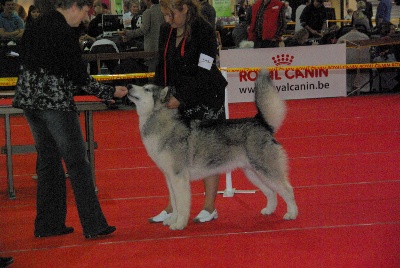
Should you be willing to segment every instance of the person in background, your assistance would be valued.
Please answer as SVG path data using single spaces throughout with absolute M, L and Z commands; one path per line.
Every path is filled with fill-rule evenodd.
M 324 33 L 319 42 L 319 44 L 323 45 L 324 44 L 333 44 L 337 43 L 339 33 L 341 28 L 337 25 L 335 24 L 331 26 L 324 32 Z
M 300 30 L 295 32 L 294 35 L 288 38 L 284 41 L 285 47 L 301 46 L 308 45 L 307 43 L 306 43 L 309 36 L 309 32 L 305 29 L 300 29 Z
M 143 10 L 140 9 L 140 5 L 138 0 L 131 0 L 131 4 L 130 11 L 131 9 L 132 18 L 130 23 L 131 27 L 131 30 L 135 30 L 139 29 L 142 25 L 142 22 Z M 144 36 L 138 36 L 128 40 L 126 43 L 127 47 L 136 47 L 138 51 L 139 50 L 144 50 Z
M 235 47 L 240 47 L 240 43 L 243 41 L 247 41 L 248 37 L 248 31 L 247 31 L 249 26 L 248 22 L 245 18 L 243 21 L 239 21 L 239 22 L 235 27 L 232 32 L 232 38 L 234 39 Z
M 40 16 L 40 12 L 38 8 L 33 5 L 31 5 L 28 10 L 28 13 L 25 24 L 25 27 L 30 27 L 31 24 Z
M 347 9 L 347 14 L 345 15 L 344 20 L 352 20 L 352 17 L 354 10 L 350 8 Z M 346 25 L 351 25 L 351 22 L 347 22 L 349 23 L 346 23 Z
M 285 9 L 285 4 L 277 0 L 258 0 L 252 7 L 252 12 L 251 21 L 248 33 L 248 40 L 254 42 L 254 48 L 279 47 L 279 43 L 286 28 Z
M 353 14 L 352 19 L 352 23 L 350 23 L 354 26 L 360 26 L 364 28 L 365 28 L 364 31 L 368 31 L 370 30 L 370 26 L 369 21 L 365 13 L 366 5 L 364 1 L 358 1 L 357 4 L 357 9 Z
M 93 6 L 94 8 L 94 13 L 95 17 L 91 20 L 88 27 L 88 31 L 87 33 L 90 37 L 95 38 L 103 34 L 102 15 L 107 13 L 106 12 L 106 11 L 103 7 L 101 0 L 96 0 L 98 1 L 95 1 Z
M 392 6 L 391 1 L 392 0 L 379 0 L 379 3 L 377 7 L 376 16 L 376 26 L 380 27 L 380 24 L 385 23 L 390 23 L 391 13 Z
M 301 5 L 298 6 L 296 10 L 295 19 L 295 32 L 303 28 L 300 21 L 300 17 L 305 7 L 310 4 L 310 0 L 302 0 Z
M 246 11 L 246 5 L 245 0 L 240 0 L 238 4 L 239 6 L 238 10 L 237 11 L 237 15 L 239 19 L 239 23 L 244 22 L 246 22 L 246 16 L 247 18 Z
M 287 21 L 291 21 L 292 19 L 292 8 L 289 3 L 290 2 L 286 1 L 284 2 L 285 6 L 285 17 Z
M 25 21 L 27 16 L 27 13 L 25 9 L 22 5 L 18 4 L 18 1 L 16 0 L 15 5 L 15 13 L 23 20 L 21 21 Z
M 107 4 L 103 3 L 101 4 L 103 9 L 103 14 L 111 14 L 111 12 L 108 7 Z
M 213 6 L 209 4 L 208 0 L 199 0 L 201 7 L 201 13 L 205 20 L 209 22 L 212 27 L 216 30 L 216 12 Z M 222 48 L 222 44 L 221 35 L 219 40 L 217 36 L 216 43 L 216 48 L 219 53 L 218 47 L 221 46 Z M 217 55 L 217 61 L 219 65 L 219 55 Z M 222 33 L 218 31 L 218 35 Z M 219 42 L 221 39 L 221 44 L 219 44 Z
M 130 0 L 124 0 L 123 3 L 123 19 L 122 17 L 123 24 L 125 29 L 131 29 L 131 24 L 132 18 L 131 7 L 132 1 Z
M 1 0 L 1 6 L 3 7 L 3 11 L 0 15 L 0 38 L 5 39 L 17 39 L 21 38 L 24 32 L 24 25 L 23 21 L 18 15 L 14 14 L 15 9 L 15 5 L 14 0 Z
M 216 29 L 216 12 L 213 6 L 209 4 L 208 0 L 199 0 L 199 1 L 201 5 L 201 13 L 204 17 L 211 25 L 214 28 L 212 29 Z
M 380 90 L 389 91 L 398 91 L 400 88 L 400 80 L 398 76 L 398 68 L 378 68 L 377 71 L 380 77 Z M 373 52 L 373 63 L 397 62 L 395 50 L 399 48 L 393 44 L 388 45 L 383 45 L 374 47 Z M 386 40 L 390 42 L 390 40 L 395 33 L 396 26 L 390 22 L 381 22 L 378 27 L 381 40 Z
M 93 19 L 99 14 L 103 12 L 103 9 L 96 9 L 97 6 L 101 6 L 102 8 L 102 0 L 94 0 L 93 3 L 93 11 L 92 15 L 90 19 L 92 20 Z M 101 11 L 100 12 L 100 13 L 97 12 Z
M 122 32 L 123 41 L 126 42 L 134 38 L 142 36 L 144 37 L 144 51 L 149 52 L 154 52 L 158 50 L 159 33 L 161 24 L 164 22 L 163 14 L 162 14 L 160 5 L 159 4 L 159 0 L 145 0 L 147 5 L 147 9 L 143 12 L 142 17 L 142 24 L 140 28 L 132 30 L 126 30 Z M 157 58 L 150 58 L 152 59 L 147 59 L 145 63 L 148 68 L 148 72 L 154 72 L 157 61 Z
M 311 4 L 305 7 L 300 17 L 300 21 L 302 26 L 309 31 L 310 37 L 317 38 L 322 37 L 327 26 L 326 23 L 327 17 L 327 13 L 325 8 L 323 4 L 325 0 L 314 0 L 313 4 Z
M 354 90 L 365 91 L 365 88 L 359 88 L 363 85 L 366 85 L 370 79 L 370 70 L 364 69 L 347 69 L 346 72 L 346 84 L 347 92 L 353 92 Z M 356 64 L 369 63 L 371 62 L 369 48 L 368 46 L 362 46 L 355 48 L 346 48 L 346 64 Z M 368 40 L 369 36 L 357 30 L 357 28 L 353 26 L 351 31 L 340 37 L 337 41 L 338 44 L 349 42 L 350 44 L 354 41 L 363 40 Z
M 119 86 L 113 87 L 96 82 L 87 72 L 82 60 L 79 42 L 74 29 L 87 17 L 93 0 L 55 0 L 55 9 L 42 13 L 34 26 L 26 30 L 21 41 L 21 65 L 12 106 L 22 109 L 31 129 L 40 158 L 40 166 L 38 170 L 36 214 L 34 233 L 37 238 L 70 234 L 74 231 L 73 227 L 66 226 L 67 207 L 66 196 L 66 182 L 63 162 L 68 171 L 84 236 L 89 239 L 113 233 L 117 227 L 108 225 L 99 203 L 95 190 L 92 171 L 88 159 L 77 110 L 73 97 L 80 89 L 105 100 L 111 100 L 115 97 L 121 98 L 127 94 L 127 88 Z
M 171 97 L 166 106 L 171 109 L 177 109 L 184 120 L 220 120 L 225 119 L 225 111 L 224 104 L 226 81 L 215 64 L 216 56 L 215 42 L 217 33 L 201 14 L 201 8 L 197 0 L 161 0 L 162 11 L 167 24 L 163 24 L 160 30 L 159 55 L 159 60 L 155 74 L 155 81 L 156 85 L 171 87 Z M 205 201 L 202 211 L 194 218 L 194 222 L 207 222 L 218 218 L 218 214 L 214 204 L 218 190 L 219 174 L 204 179 L 205 189 Z M 149 219 L 150 222 L 161 222 L 171 216 L 172 212 L 171 199 L 166 208 L 158 215 Z
M 89 17 L 88 17 L 84 19 L 76 29 L 77 35 L 79 37 L 79 41 L 82 50 L 86 51 L 90 50 L 90 48 L 96 40 L 96 38 L 92 37 L 89 34 L 88 36 L 88 32 L 90 21 Z
M 369 24 L 370 27 L 368 28 L 372 29 L 373 27 L 372 20 L 373 14 L 373 10 L 372 5 L 369 1 L 365 0 L 356 0 L 357 2 L 362 1 L 365 3 L 365 9 L 363 11 L 367 18 L 368 18 Z
M 131 2 L 130 11 L 132 15 L 131 25 L 131 29 L 134 30 L 139 29 L 142 25 L 142 17 L 144 10 L 140 9 L 140 5 L 139 0 L 132 0 Z M 143 35 L 142 37 L 142 43 L 143 41 Z
M 235 44 L 235 47 L 239 48 L 241 43 L 246 44 L 244 43 L 248 44 L 252 42 L 247 42 L 248 36 L 248 29 L 251 19 L 251 7 L 247 7 L 245 3 L 245 0 L 241 0 L 239 3 L 239 8 L 238 12 L 239 22 L 235 27 L 232 32 L 232 37 Z
M 337 44 L 345 43 L 347 41 L 353 41 L 364 40 L 368 40 L 370 39 L 368 35 L 357 30 L 358 29 L 354 26 L 353 26 L 351 31 L 342 36 L 337 40 Z M 352 63 L 354 63 L 353 61 Z M 354 54 L 354 51 L 353 52 Z

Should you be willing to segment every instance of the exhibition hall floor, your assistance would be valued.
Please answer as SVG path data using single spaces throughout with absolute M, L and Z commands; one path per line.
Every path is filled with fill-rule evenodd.
M 13 155 L 16 195 L 16 199 L 10 200 L 7 195 L 6 158 L 4 154 L 0 155 L 0 256 L 13 256 L 14 262 L 10 267 L 254 267 L 400 267 L 400 93 L 323 99 L 289 100 L 286 120 L 276 136 L 287 152 L 290 166 L 289 174 L 299 209 L 298 219 L 291 221 L 282 220 L 286 206 L 280 197 L 277 212 L 270 216 L 261 216 L 260 211 L 267 201 L 261 192 L 236 194 L 232 197 L 217 196 L 216 206 L 220 215 L 217 220 L 201 224 L 190 221 L 186 229 L 174 232 L 161 224 L 150 224 L 146 219 L 159 213 L 167 203 L 168 193 L 163 175 L 147 155 L 140 138 L 138 127 L 138 117 L 135 110 L 113 110 L 94 112 L 95 139 L 98 144 L 95 154 L 96 175 L 99 199 L 109 224 L 117 226 L 115 234 L 96 240 L 86 240 L 83 236 L 74 202 L 72 190 L 68 181 L 68 206 L 67 225 L 76 228 L 74 233 L 59 237 L 35 238 L 33 234 L 36 182 L 32 177 L 35 172 L 36 154 Z M 22 116 L 11 116 L 13 144 L 32 144 L 33 140 L 26 121 Z M 202 181 L 192 183 L 191 219 L 201 210 L 204 198 Z M 252 103 L 230 104 L 231 118 L 254 116 L 257 111 Z M 232 173 L 233 187 L 239 190 L 255 190 L 240 170 Z M 219 187 L 222 192 L 225 188 L 225 180 L 222 176 Z M 4 133 L 4 120 L 0 119 L 0 133 Z M 0 134 L 0 144 L 4 144 L 4 134 Z

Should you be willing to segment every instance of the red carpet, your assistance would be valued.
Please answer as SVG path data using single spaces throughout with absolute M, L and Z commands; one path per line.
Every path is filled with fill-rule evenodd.
M 138 130 L 138 119 L 135 111 L 107 111 L 94 113 L 95 138 L 99 145 L 95 155 L 97 185 L 99 189 L 99 198 L 109 223 L 118 226 L 115 234 L 100 240 L 88 241 L 83 238 L 70 186 L 68 194 L 69 204 L 66 224 L 75 227 L 75 233 L 67 236 L 39 239 L 33 237 L 33 223 L 35 215 L 35 182 L 31 177 L 34 172 L 36 155 L 13 155 L 13 160 L 17 200 L 8 200 L 6 193 L 7 182 L 4 155 L 0 155 L 0 256 L 14 256 L 15 262 L 11 267 L 372 267 L 400 267 L 400 94 L 341 98 L 298 100 L 288 101 L 288 117 L 276 137 L 283 145 L 289 155 L 290 175 L 299 209 L 299 218 L 293 221 L 283 221 L 286 206 L 280 197 L 277 212 L 271 216 L 262 216 L 259 212 L 266 202 L 261 192 L 253 194 L 237 194 L 232 198 L 217 197 L 217 205 L 220 216 L 218 220 L 203 224 L 190 223 L 184 231 L 172 231 L 160 224 L 148 224 L 147 218 L 159 212 L 166 205 L 168 195 L 163 175 L 148 157 L 141 142 Z M 11 119 L 14 144 L 32 144 L 32 138 L 25 119 L 15 115 Z M 202 182 L 194 182 L 192 186 L 193 195 L 191 214 L 192 218 L 200 211 L 204 199 Z M 236 118 L 255 115 L 254 104 L 232 104 L 230 108 L 231 118 Z M 244 177 L 241 171 L 234 171 L 233 176 L 233 187 L 240 190 L 255 189 Z M 4 132 L 4 122 L 0 121 L 0 134 Z M 220 190 L 225 189 L 225 182 L 221 179 Z M 0 138 L 0 144 L 5 144 L 3 133 Z

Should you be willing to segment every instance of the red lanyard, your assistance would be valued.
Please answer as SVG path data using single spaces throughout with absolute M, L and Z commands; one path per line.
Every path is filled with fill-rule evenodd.
M 166 87 L 167 85 L 167 70 L 166 57 L 169 44 L 171 35 L 173 30 L 173 28 L 171 27 L 167 42 L 165 47 L 164 54 L 164 83 Z M 186 40 L 186 33 L 182 43 L 181 50 L 181 57 L 184 57 L 184 52 Z
M 185 36 L 182 42 L 181 51 L 181 57 L 184 57 L 184 52 L 186 40 L 186 33 Z

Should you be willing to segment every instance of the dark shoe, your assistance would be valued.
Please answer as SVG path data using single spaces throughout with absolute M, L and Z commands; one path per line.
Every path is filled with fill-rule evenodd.
M 66 227 L 66 228 L 58 232 L 46 233 L 34 233 L 35 237 L 40 238 L 53 236 L 57 236 L 69 234 L 73 232 L 74 232 L 74 228 L 70 227 Z
M 94 239 L 98 237 L 99 236 L 103 236 L 108 235 L 114 232 L 115 230 L 116 232 L 116 227 L 114 226 L 108 226 L 107 228 L 100 232 L 96 234 L 92 235 L 85 235 L 85 238 L 88 239 Z
M 12 261 L 14 261 L 12 257 L 0 257 L 0 267 L 2 268 L 6 267 L 12 263 L 14 262 Z

